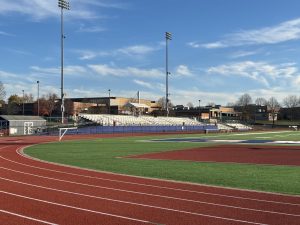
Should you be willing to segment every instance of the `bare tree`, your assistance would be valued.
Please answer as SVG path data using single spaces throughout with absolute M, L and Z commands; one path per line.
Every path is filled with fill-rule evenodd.
M 24 103 L 30 103 L 34 102 L 34 98 L 32 94 L 25 94 L 24 97 Z
M 267 104 L 269 113 L 270 113 L 272 120 L 272 127 L 274 127 L 275 121 L 275 117 L 276 119 L 279 109 L 280 109 L 280 105 L 276 99 L 277 98 L 272 97 L 268 100 Z
M 4 100 L 6 96 L 6 92 L 3 84 L 0 80 L 0 101 L 4 101 Z
M 51 116 L 53 111 L 54 111 L 56 103 L 56 101 L 58 98 L 57 94 L 53 93 L 48 93 L 46 96 L 47 101 L 47 105 L 46 107 L 49 113 L 49 116 Z
M 237 106 L 239 106 L 242 112 L 242 119 L 245 121 L 249 120 L 251 116 L 250 113 L 251 115 L 251 110 L 249 106 L 252 102 L 252 99 L 250 95 L 246 93 L 244 94 L 240 97 L 239 98 L 237 102 L 236 103 Z
M 193 103 L 189 102 L 187 103 L 187 107 L 192 108 L 194 107 Z
M 263 106 L 267 105 L 267 100 L 264 98 L 260 97 L 255 100 L 255 104 L 259 106 Z
M 207 106 L 214 107 L 215 107 L 216 104 L 213 102 L 209 102 L 208 101 Z
M 166 101 L 165 97 L 163 97 L 157 100 L 158 107 L 159 105 L 162 109 L 163 108 L 165 107 L 165 103 Z M 168 102 L 168 107 L 173 107 L 173 103 L 172 105 L 170 98 Z
M 58 96 L 54 93 L 49 93 L 46 95 L 42 96 L 39 100 L 40 107 L 40 111 L 41 115 L 46 115 L 51 116 L 53 111 L 54 111 L 56 105 L 56 101 L 58 98 Z
M 239 98 L 236 104 L 238 106 L 246 106 L 251 104 L 252 103 L 252 99 L 250 95 L 246 93 L 244 94 L 240 97 Z
M 228 107 L 233 107 L 237 104 L 233 102 L 229 102 L 225 105 Z
M 297 96 L 293 95 L 290 95 L 286 97 L 283 100 L 283 105 L 288 108 L 288 109 L 290 113 L 290 119 L 293 120 L 296 108 L 295 110 L 295 108 L 300 105 L 300 100 Z

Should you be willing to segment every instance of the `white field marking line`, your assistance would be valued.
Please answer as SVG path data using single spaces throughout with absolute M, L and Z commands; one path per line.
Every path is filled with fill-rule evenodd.
M 0 150 L 10 147 L 8 146 L 9 145 L 0 147 Z
M 281 133 L 293 132 L 291 131 L 276 131 L 272 132 L 263 132 L 249 133 L 245 133 L 229 134 L 225 134 L 209 136 L 196 136 L 192 137 L 176 138 L 168 138 L 162 139 L 164 138 L 158 139 L 154 139 L 157 140 L 174 139 L 189 139 L 193 138 L 205 139 L 210 140 L 210 138 L 214 138 L 216 137 L 220 138 L 234 136 L 241 136 L 254 135 L 258 134 L 256 135 L 264 134 L 264 135 L 268 134 Z M 151 138 L 150 140 L 139 140 L 141 141 L 152 142 Z M 181 141 L 184 142 L 189 142 L 188 140 L 186 141 Z M 288 134 L 291 135 L 297 135 L 295 134 Z M 252 137 L 255 138 L 259 138 L 259 136 L 257 137 Z M 264 137 L 267 138 L 273 138 L 271 137 Z
M 165 210 L 168 211 L 172 211 L 189 214 L 196 215 L 200 214 L 198 213 L 190 212 L 168 208 L 151 205 L 143 204 L 142 203 L 130 202 L 121 200 L 102 197 L 97 196 L 93 195 L 89 195 L 76 192 L 66 191 L 64 190 L 47 187 L 23 182 L 0 177 L 0 179 L 12 182 L 26 185 L 39 188 L 55 191 L 70 194 L 87 197 L 92 198 L 100 199 L 110 201 L 122 203 L 126 204 L 135 205 L 152 208 Z M 185 201 L 202 204 L 217 206 L 222 207 L 238 209 L 243 210 L 247 210 L 257 212 L 258 212 L 283 215 L 288 216 L 300 217 L 300 214 L 293 214 L 280 212 L 265 210 L 247 208 L 227 205 L 208 202 L 192 200 L 188 200 L 174 197 L 170 197 L 161 195 L 153 195 L 156 197 L 168 198 L 169 199 Z M 144 193 L 138 192 L 135 193 L 144 195 Z
M 137 219 L 123 216 L 96 211 L 83 208 L 76 207 L 74 206 L 66 205 L 58 203 L 34 198 L 17 194 L 13 193 L 11 193 L 0 190 L 0 193 L 5 193 L 3 194 L 11 195 L 23 198 L 37 201 L 50 204 L 61 206 L 74 209 L 80 210 L 88 212 L 106 215 L 134 221 L 146 223 L 154 224 L 156 225 L 157 223 L 152 222 L 144 220 Z M 209 214 L 194 213 L 177 210 L 172 210 L 170 211 L 179 212 L 183 212 L 187 214 L 201 216 L 211 218 L 237 222 L 250 224 L 263 225 L 268 225 L 266 224 L 253 222 L 235 219 L 218 216 L 209 215 Z
M 1 210 L 0 208 L 0 214 L 2 211 L 2 213 L 11 215 L 23 218 L 30 220 L 39 222 L 50 225 L 59 225 L 54 223 L 53 223 L 42 220 L 37 219 L 30 217 L 15 213 L 4 210 Z
M 145 223 L 152 224 L 158 224 L 150 221 L 149 221 L 137 219 L 129 217 L 122 216 L 114 214 L 107 213 L 98 211 L 91 210 L 83 208 L 67 205 L 54 202 L 52 202 L 35 198 L 30 197 L 17 194 L 4 191 L 0 190 L 0 193 L 10 195 L 21 198 L 27 199 L 44 203 L 54 205 L 63 207 L 68 208 L 74 209 L 91 213 L 99 214 L 109 216 L 123 219 L 128 220 Z
M 299 204 L 275 201 L 244 197 L 228 195 L 212 193 L 211 192 L 195 191 L 183 189 L 166 187 L 144 184 L 133 182 L 129 182 L 110 179 L 101 178 L 97 177 L 81 175 L 72 173 L 65 172 L 54 170 L 38 167 L 25 164 L 13 161 L 0 156 L 3 159 L 11 162 L 29 167 L 35 168 L 48 171 L 65 174 L 72 175 L 80 177 L 90 178 L 99 180 L 103 180 L 113 182 L 119 183 L 132 184 L 140 186 L 153 187 L 153 188 L 169 190 L 184 192 L 208 195 L 224 197 L 238 199 L 247 200 L 270 203 L 286 205 L 291 205 L 298 206 Z M 229 188 L 230 190 L 247 191 L 254 193 L 260 193 L 270 195 L 283 196 L 288 197 L 299 198 L 299 196 L 287 195 L 274 193 L 264 192 L 258 192 L 250 190 L 246 190 Z M 51 165 L 56 165 L 63 166 L 69 168 L 73 168 L 80 169 L 79 167 L 65 166 L 65 165 L 53 163 L 49 163 L 45 161 L 32 158 L 28 156 L 29 160 L 30 159 L 50 164 Z M 226 190 L 226 188 L 219 187 L 215 186 L 206 185 L 202 185 L 202 186 L 209 187 L 213 187 Z M 23 157 L 27 158 L 27 156 L 25 156 L 21 154 L 17 151 L 17 153 Z M 162 181 L 164 180 L 160 180 L 158 181 Z M 129 176 L 132 177 L 134 176 Z
M 212 185 L 201 184 L 177 181 L 154 178 L 145 177 L 130 175 L 114 173 L 113 172 L 101 171 L 73 166 L 58 163 L 50 162 L 43 160 L 31 157 L 32 156 L 26 155 L 23 151 L 25 147 L 19 147 L 15 152 L 20 156 L 34 161 L 41 162 L 45 164 L 54 165 L 74 169 L 78 169 L 84 171 L 90 171 L 98 173 L 110 174 L 120 176 L 135 178 L 158 181 L 163 182 L 167 182 L 177 184 L 184 184 L 193 185 L 201 187 L 207 187 L 228 190 L 233 190 L 245 192 L 257 193 L 270 195 L 281 196 L 286 197 L 299 198 L 300 196 L 285 194 L 269 192 L 259 191 L 247 189 L 231 188 L 227 187 L 223 187 Z M 211 192 L 195 191 L 184 189 L 166 187 L 146 184 L 109 179 L 97 177 L 83 175 L 55 170 L 48 169 L 40 167 L 33 166 L 26 164 L 21 163 L 11 160 L 5 158 L 0 156 L 3 159 L 17 164 L 42 170 L 50 171 L 65 174 L 82 177 L 95 179 L 108 181 L 121 183 L 132 184 L 139 186 L 143 186 L 152 187 L 160 189 L 173 190 L 177 191 L 194 193 L 226 197 L 231 198 L 251 200 L 256 201 L 282 204 L 293 205 L 292 203 L 279 202 L 252 198 L 242 197 L 212 193 Z M 29 145 L 28 147 L 33 145 Z
M 61 180 L 53 178 L 44 177 L 42 176 L 34 175 L 32 176 L 37 176 L 46 179 L 54 180 L 62 182 L 75 184 L 85 186 L 97 188 L 110 190 L 124 192 L 132 194 L 142 195 L 146 195 L 152 197 L 156 197 L 175 200 L 180 201 L 190 202 L 200 204 L 210 205 L 214 206 L 244 210 L 260 212 L 274 214 L 278 214 L 282 215 L 299 217 L 300 215 L 296 214 L 290 214 L 281 212 L 264 210 L 249 208 L 235 206 L 220 204 L 209 202 L 194 200 L 175 197 L 173 197 L 162 195 L 152 194 L 141 192 L 132 191 L 120 189 L 110 188 L 100 186 L 85 184 L 80 183 Z M 85 196 L 85 194 L 83 194 L 56 189 L 40 186 L 32 184 L 25 183 L 18 181 L 12 180 L 5 178 L 0 177 L 0 179 L 11 181 L 11 182 L 22 183 L 26 185 L 53 190 Z M 133 204 L 140 205 L 147 207 L 153 207 L 155 208 L 156 206 L 147 205 L 138 203 L 129 202 L 101 197 L 86 195 L 91 197 L 112 201 L 117 201 L 129 204 Z M 8 169 L 6 170 L 13 171 L 15 170 Z M 20 172 L 18 173 L 24 174 L 24 172 Z M 170 210 L 172 209 L 168 209 L 164 208 L 166 210 Z
M 108 172 L 104 171 L 100 171 L 73 166 L 66 165 L 57 163 L 49 162 L 31 157 L 23 153 L 18 152 L 24 149 L 16 149 L 16 153 L 22 157 L 35 161 L 42 162 L 46 164 L 55 165 L 68 168 L 72 168 L 101 173 L 110 174 L 121 176 L 139 178 L 164 182 L 170 182 L 182 184 L 186 184 L 206 187 L 212 187 L 220 189 L 229 190 L 236 190 L 246 192 L 257 193 L 271 195 L 289 197 L 295 198 L 299 198 L 300 196 L 268 192 L 258 191 L 245 189 L 231 188 L 226 188 L 218 186 L 209 185 L 192 183 L 184 182 L 180 182 L 169 180 L 157 179 L 153 178 L 143 177 L 113 173 Z M 154 187 L 154 188 L 170 190 L 185 192 L 202 194 L 220 196 L 231 198 L 243 199 L 257 201 L 270 202 L 272 203 L 273 201 L 259 199 L 243 197 L 228 195 L 212 193 L 210 192 L 196 191 L 184 189 L 167 187 L 160 186 L 133 182 L 116 180 L 91 176 L 83 175 L 72 173 L 55 170 L 38 167 L 25 164 L 10 160 L 0 156 L 2 158 L 8 161 L 25 166 L 53 172 L 71 175 L 81 177 L 107 181 L 121 183 L 138 185 L 139 186 Z M 278 202 L 273 203 L 286 204 L 290 204 L 292 203 Z

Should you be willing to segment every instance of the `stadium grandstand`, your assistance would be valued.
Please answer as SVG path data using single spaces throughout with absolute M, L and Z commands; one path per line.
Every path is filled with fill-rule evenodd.
M 143 116 L 121 115 L 99 114 L 79 114 L 79 120 L 83 119 L 87 121 L 96 123 L 103 126 L 165 126 L 197 126 L 202 125 L 204 124 L 194 119 L 178 117 L 163 117 Z

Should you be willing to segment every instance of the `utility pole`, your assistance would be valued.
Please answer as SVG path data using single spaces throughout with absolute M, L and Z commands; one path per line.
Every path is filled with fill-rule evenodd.
M 24 94 L 24 90 L 22 90 L 23 97 L 22 98 L 22 106 L 23 104 L 22 111 L 23 113 L 22 113 L 24 117 L 24 114 L 25 110 L 23 109 L 25 109 L 24 104 L 24 99 L 25 101 L 24 96 L 25 98 Z
M 110 98 L 111 94 L 110 96 L 111 90 L 112 89 L 108 89 L 109 97 L 109 102 L 108 103 L 109 107 L 108 114 L 110 114 L 110 108 L 111 110 L 110 106 L 111 108 L 110 102 Z
M 39 83 L 41 82 L 37 81 L 37 114 L 39 117 Z
M 169 101 L 169 97 L 168 82 L 168 77 L 170 74 L 168 66 L 168 41 L 172 40 L 172 34 L 170 32 L 166 32 L 165 34 L 166 44 L 166 99 L 165 103 L 166 115 L 168 118 L 169 114 L 169 109 L 168 105 Z
M 200 104 L 201 100 L 197 100 L 199 101 L 199 122 L 201 119 L 201 111 Z
M 64 102 L 64 37 L 65 39 L 64 32 L 63 13 L 64 9 L 66 10 L 70 10 L 70 3 L 64 0 L 58 0 L 58 7 L 61 8 L 61 123 L 64 123 Z

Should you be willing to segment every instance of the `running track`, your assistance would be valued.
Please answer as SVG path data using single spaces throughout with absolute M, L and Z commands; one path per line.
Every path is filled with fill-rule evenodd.
M 193 225 L 201 224 L 205 225 L 214 224 L 222 225 L 245 224 L 263 224 L 286 225 L 300 224 L 300 196 L 291 196 L 229 189 L 207 186 L 140 178 L 80 169 L 41 162 L 24 156 L 20 153 L 25 146 L 41 142 L 53 141 L 54 137 L 42 137 L 36 138 L 21 137 L 17 138 L 0 138 L 0 225 L 55 224 L 83 225 L 96 224 L 101 225 L 152 224 Z

